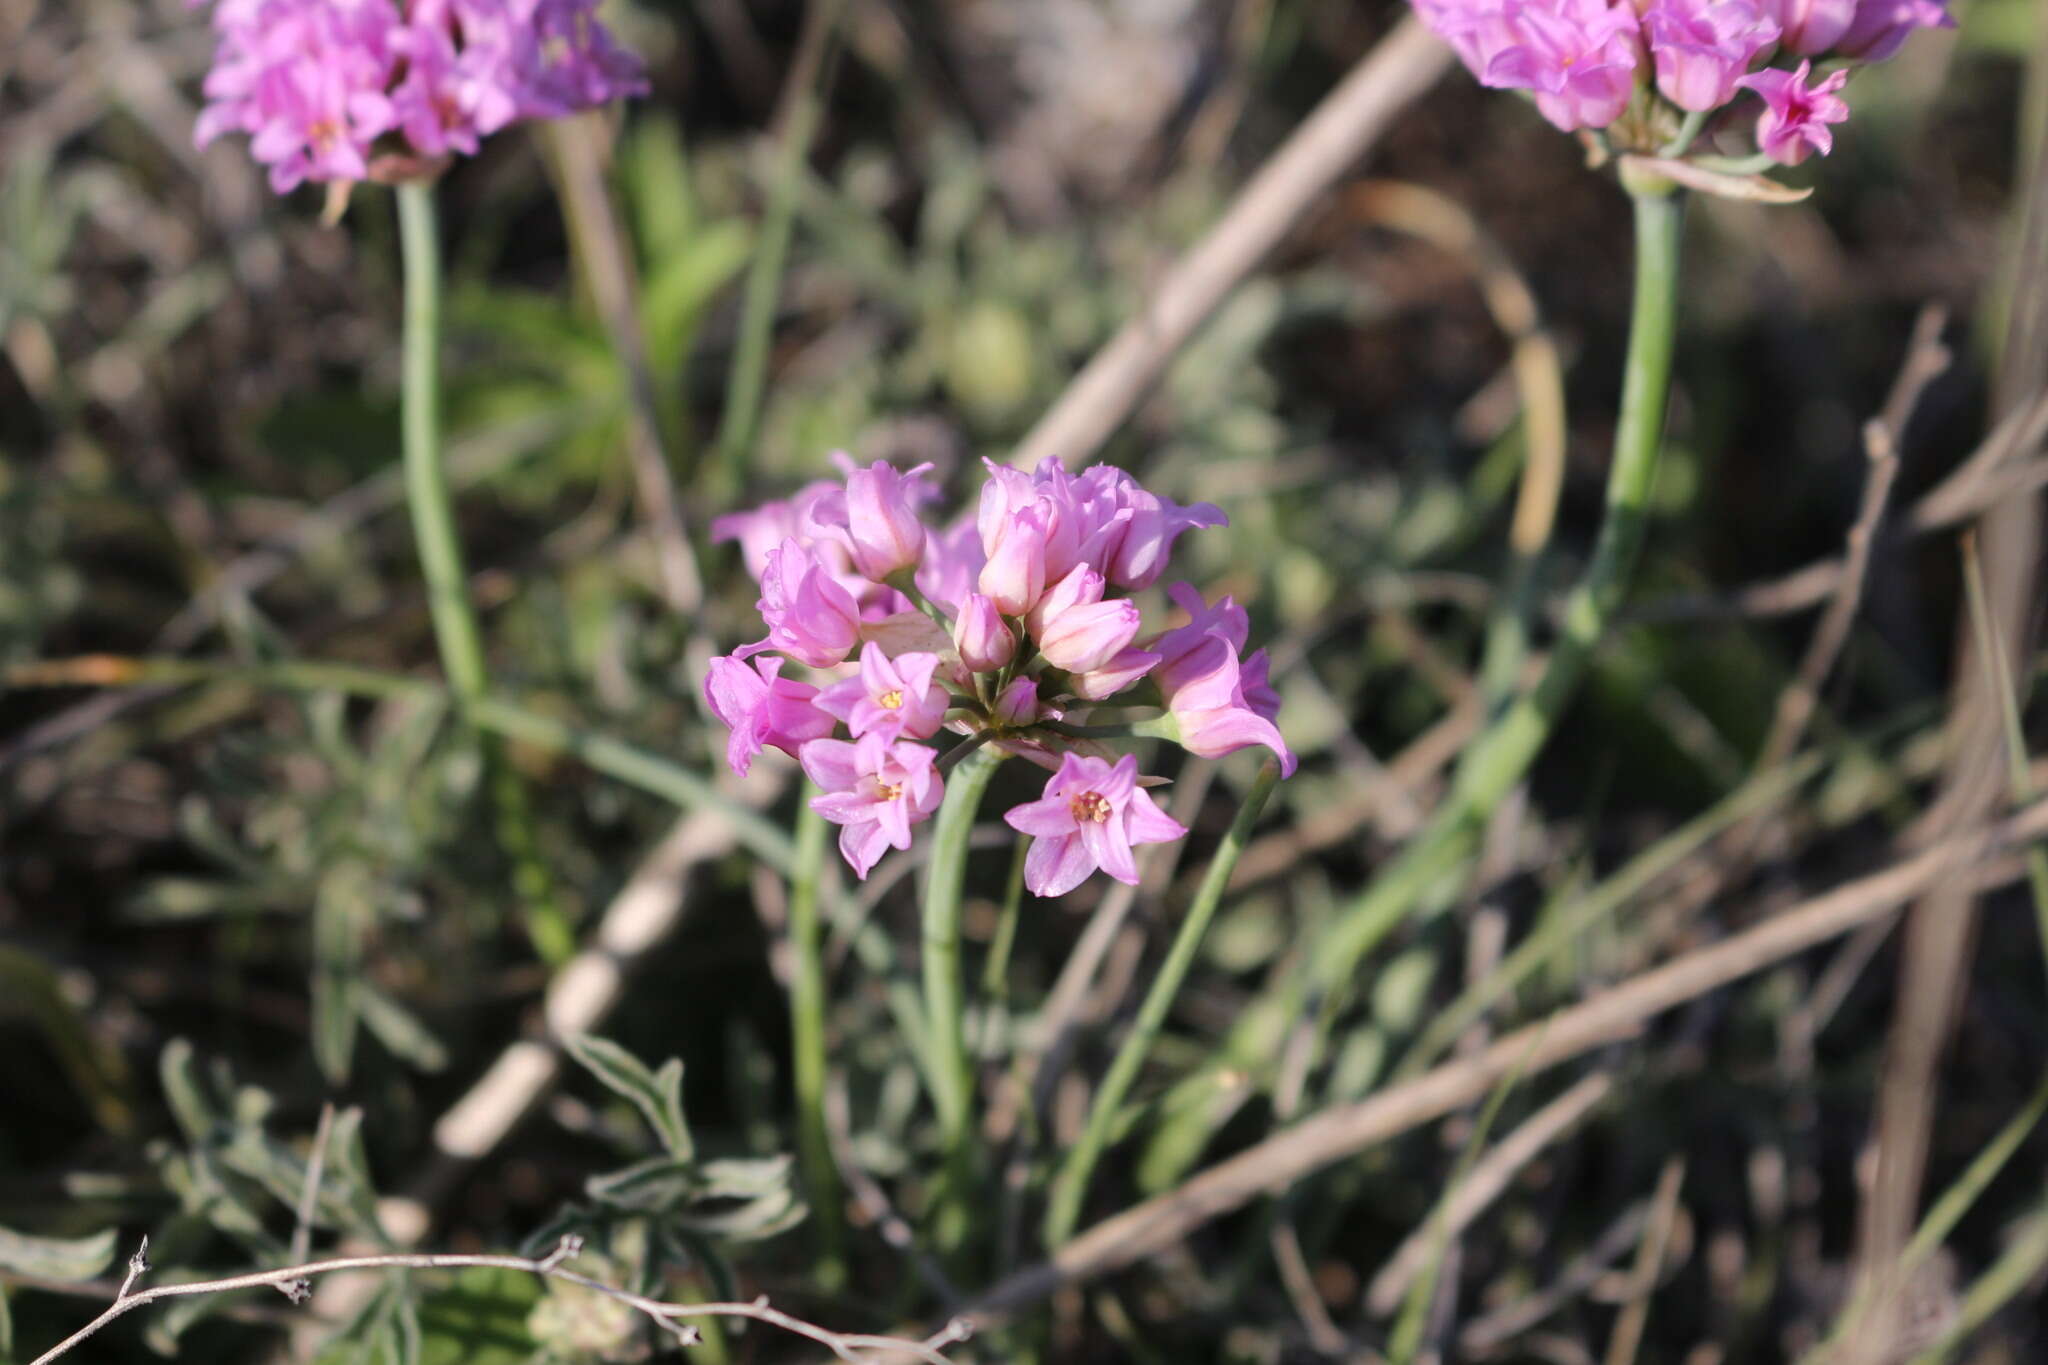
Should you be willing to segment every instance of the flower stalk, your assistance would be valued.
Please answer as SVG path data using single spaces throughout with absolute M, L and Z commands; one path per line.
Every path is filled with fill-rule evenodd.
M 922 911 L 922 967 L 933 1101 L 939 1117 L 948 1199 L 964 1211 L 965 1177 L 969 1168 L 973 1074 L 965 1043 L 963 990 L 960 957 L 962 896 L 971 835 L 982 798 L 1003 755 L 984 747 L 972 751 L 951 773 L 936 819 Z M 941 1228 L 942 1242 L 958 1245 L 965 1219 L 954 1218 Z
M 439 656 L 459 711 L 470 724 L 489 687 L 479 626 L 467 591 L 467 575 L 443 459 L 439 359 L 443 275 L 432 182 L 416 180 L 396 185 L 404 276 L 403 378 L 401 414 L 404 486 Z M 554 967 L 567 961 L 575 952 L 574 934 L 552 896 L 552 878 L 538 848 L 526 792 L 499 742 L 486 745 L 485 756 L 499 842 L 513 865 L 513 883 L 525 911 L 527 932 L 542 960 Z
M 1683 197 L 1669 182 L 1641 175 L 1627 182 L 1634 206 L 1636 249 L 1634 296 L 1620 414 L 1607 490 L 1605 515 L 1589 566 L 1567 600 L 1563 626 L 1537 685 L 1517 697 L 1465 754 L 1445 806 L 1384 873 L 1339 916 L 1323 949 L 1310 959 L 1314 983 L 1325 992 L 1350 979 L 1360 961 L 1406 917 L 1432 884 L 1468 857 L 1492 812 L 1529 770 L 1573 696 L 1628 586 L 1644 539 L 1667 405 L 1675 330 L 1683 216 Z

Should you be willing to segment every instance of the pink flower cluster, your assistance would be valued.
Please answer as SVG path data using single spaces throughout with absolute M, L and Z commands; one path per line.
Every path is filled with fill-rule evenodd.
M 1254 744 L 1270 747 L 1290 775 L 1296 763 L 1274 723 L 1278 708 L 1263 650 L 1246 656 L 1249 618 L 1228 596 L 1210 604 L 1185 583 L 1168 590 L 1190 621 L 1145 640 L 1139 605 L 1125 594 L 1157 583 L 1181 534 L 1226 523 L 1211 505 L 1179 506 L 1105 465 L 1074 475 L 1053 459 L 1031 474 L 991 464 L 975 513 L 944 529 L 928 527 L 923 513 L 940 496 L 925 466 L 902 472 L 881 461 L 862 469 L 840 454 L 843 481 L 817 481 L 789 499 L 713 521 L 714 540 L 735 540 L 759 587 L 766 637 L 711 662 L 704 687 L 712 711 L 729 727 L 727 761 L 742 776 L 764 747 L 789 752 L 824 791 L 811 805 L 840 828 L 840 851 L 863 879 L 887 848 L 910 848 L 913 828 L 937 811 L 947 764 L 931 741 L 948 732 L 962 753 L 983 745 L 1054 770 L 1041 798 L 1009 811 L 1008 823 L 1032 838 L 1025 881 L 1040 896 L 1065 894 L 1095 870 L 1135 883 L 1134 845 L 1174 840 L 1186 832 L 1152 801 L 1132 755 L 1117 758 L 1074 726 L 1094 706 L 1151 707 L 1191 753 L 1216 757 Z M 791 664 L 813 671 L 812 681 L 783 676 Z
M 1620 118 L 1648 83 L 1678 109 L 1701 114 L 1722 107 L 1746 87 L 1766 101 L 1757 129 L 1760 148 L 1778 162 L 1793 164 L 1832 145 L 1827 125 L 1847 118 L 1847 106 L 1836 94 L 1846 79 L 1845 69 L 1809 85 L 1812 58 L 1864 63 L 1887 60 L 1919 27 L 1954 26 L 1944 0 L 1412 0 L 1424 23 L 1448 42 L 1479 80 L 1490 87 L 1528 90 L 1542 115 L 1561 130 L 1606 128 Z M 1795 70 L 1771 68 L 1750 74 L 1753 63 L 1776 56 L 1805 58 Z
M 617 44 L 595 14 L 598 0 L 218 0 L 211 20 L 219 38 L 194 139 L 202 147 L 227 132 L 248 133 L 255 158 L 269 167 L 272 187 L 283 194 L 305 181 L 358 181 L 368 177 L 377 140 L 391 135 L 392 149 L 427 159 L 476 152 L 480 139 L 518 120 L 556 117 L 646 90 L 640 62 Z

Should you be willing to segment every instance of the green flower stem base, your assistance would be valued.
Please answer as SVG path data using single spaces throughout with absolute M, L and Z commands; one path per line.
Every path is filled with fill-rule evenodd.
M 397 186 L 405 288 L 402 409 L 404 484 L 439 654 L 451 690 L 466 720 L 485 696 L 488 683 L 479 627 L 467 594 L 467 578 L 444 466 L 440 434 L 439 356 L 442 270 L 432 182 L 412 181 Z M 552 876 L 539 850 L 527 793 L 499 742 L 486 745 L 485 758 L 499 841 L 513 867 L 513 885 L 524 908 L 528 933 L 540 957 L 556 967 L 574 955 L 574 935 L 554 898 Z
M 971 1213 L 967 1203 L 971 1158 L 973 1074 L 965 1047 L 964 1010 L 960 956 L 962 895 L 971 834 L 983 795 L 1003 756 L 977 747 L 952 770 L 934 826 L 931 859 L 923 897 L 922 962 L 930 1069 L 929 1081 L 938 1116 L 945 1163 L 938 1232 L 940 1246 L 950 1249 L 964 1244 Z
M 1567 602 L 1563 627 L 1537 686 L 1519 695 L 1465 754 L 1446 802 L 1429 825 L 1339 918 L 1324 945 L 1311 959 L 1312 980 L 1321 991 L 1333 990 L 1350 979 L 1365 956 L 1409 915 L 1419 898 L 1469 857 L 1493 811 L 1529 770 L 1577 688 L 1631 579 L 1643 540 L 1661 444 L 1671 371 L 1683 216 L 1683 201 L 1667 182 L 1629 184 L 1634 204 L 1636 235 L 1635 292 L 1620 414 L 1607 490 L 1606 513 L 1591 561 Z
M 1044 1232 L 1047 1246 L 1055 1249 L 1072 1237 L 1092 1174 L 1130 1091 L 1165 1022 L 1166 1017 L 1193 961 L 1253 828 L 1280 776 L 1276 762 L 1266 761 L 1209 866 L 1172 945 L 1142 1003 L 1136 1021 L 1093 1098 L 1083 1133 L 1054 1178 Z

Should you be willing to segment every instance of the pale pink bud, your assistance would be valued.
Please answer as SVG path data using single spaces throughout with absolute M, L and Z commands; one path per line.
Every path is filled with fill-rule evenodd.
M 1776 41 L 1780 30 L 1748 0 L 1662 0 L 1645 15 L 1644 25 L 1654 59 L 1658 87 L 1676 106 L 1699 113 L 1718 108 L 1734 96 L 1737 82 L 1759 51 Z
M 1848 29 L 1857 11 L 1857 0 L 1761 0 L 1761 10 L 1781 28 L 1781 44 L 1792 52 L 1808 56 L 1817 56 L 1832 49 Z
M 1073 675 L 1069 679 L 1070 690 L 1079 698 L 1089 701 L 1104 701 L 1114 697 L 1150 673 L 1163 660 L 1160 654 L 1128 646 L 1098 668 Z
M 963 665 L 972 672 L 983 673 L 996 671 L 1009 663 L 1015 654 L 1016 642 L 1014 634 L 991 599 L 979 593 L 969 594 L 954 624 L 953 641 Z
M 1135 603 L 1124 599 L 1074 605 L 1047 621 L 1043 631 L 1035 637 L 1041 654 L 1051 665 L 1074 674 L 1100 668 L 1131 644 L 1142 624 L 1141 615 Z
M 1030 678 L 1017 678 L 998 695 L 991 709 L 993 717 L 998 725 L 1015 730 L 1028 726 L 1039 718 L 1040 710 L 1037 698 L 1037 682 Z
M 1046 529 L 1042 518 L 1034 508 L 1024 508 L 1013 513 L 998 528 L 996 538 L 979 576 L 979 590 L 989 597 L 1004 616 L 1021 617 L 1034 606 L 1046 587 Z
M 920 477 L 933 467 L 928 463 L 901 473 L 884 461 L 876 461 L 867 469 L 853 471 L 847 478 L 845 498 L 847 526 L 855 566 L 867 577 L 878 582 L 903 569 L 913 568 L 920 562 L 925 546 L 925 529 L 915 509 L 928 489 Z
M 803 743 L 830 735 L 836 724 L 833 717 L 817 707 L 818 689 L 808 684 L 778 676 L 786 660 L 776 656 L 756 657 L 748 664 L 726 655 L 711 660 L 703 688 L 712 712 L 731 729 L 727 752 L 728 763 L 739 776 L 746 776 L 754 756 L 770 745 L 795 756 Z

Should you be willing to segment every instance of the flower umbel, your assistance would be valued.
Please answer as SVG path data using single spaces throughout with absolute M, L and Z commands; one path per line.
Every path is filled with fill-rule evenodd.
M 247 0 L 218 0 L 212 18 L 218 42 L 194 139 L 202 147 L 226 132 L 248 133 L 255 158 L 269 167 L 272 187 L 282 194 L 305 181 L 350 182 L 371 178 L 378 156 L 428 161 L 454 153 L 474 154 L 481 139 L 518 120 L 554 118 L 646 91 L 641 65 L 596 18 L 597 0 Z
M 942 530 L 926 526 L 920 514 L 936 495 L 922 467 L 904 472 L 838 458 L 846 481 L 812 483 L 791 499 L 715 520 L 713 539 L 735 540 L 758 581 L 767 637 L 712 662 L 705 688 L 713 710 L 733 731 L 727 758 L 740 773 L 765 746 L 792 752 L 826 793 L 811 805 L 841 828 L 840 850 L 862 877 L 887 848 L 908 848 L 914 827 L 938 809 L 944 774 L 969 751 L 1024 758 L 1054 771 L 1044 797 L 1014 809 L 1010 821 L 1034 837 L 1026 882 L 1039 895 L 1064 894 L 1097 868 L 1127 882 L 1136 876 L 1131 847 L 1183 835 L 1144 792 L 1135 755 L 1114 756 L 1104 742 L 1176 735 L 1187 750 L 1208 757 L 1263 743 L 1292 771 L 1294 762 L 1273 722 L 1279 701 L 1267 685 L 1263 653 L 1241 659 L 1250 619 L 1229 597 L 1211 606 L 1187 583 L 1169 589 L 1194 620 L 1145 644 L 1140 603 L 1121 593 L 1157 582 L 1180 534 L 1225 522 L 1210 505 L 1179 506 L 1105 465 L 1073 475 L 1054 459 L 1030 474 L 992 464 L 973 516 Z M 1096 727 L 1088 713 L 1100 705 L 1151 710 L 1152 720 Z M 815 685 L 780 677 L 788 662 L 818 671 Z
M 1955 26 L 1945 0 L 1412 0 L 1422 21 L 1449 44 L 1482 85 L 1527 91 L 1541 114 L 1562 131 L 1593 130 L 1599 150 L 1667 158 L 1685 155 L 1704 132 L 1703 150 L 1712 153 L 1715 124 L 1704 117 L 1730 104 L 1745 86 L 1764 96 L 1771 106 L 1756 128 L 1760 152 L 1783 164 L 1796 164 L 1811 152 L 1827 153 L 1833 138 L 1824 125 L 1845 120 L 1849 107 L 1836 94 L 1849 77 L 1847 65 L 1808 89 L 1810 63 L 1790 70 L 1793 58 L 1837 60 L 1852 65 L 1887 61 L 1917 28 Z M 1731 173 L 1711 162 L 1685 182 L 1748 198 L 1765 197 L 1736 184 L 1718 185 L 1712 177 Z M 1643 89 L 1643 58 L 1654 71 L 1654 94 Z

